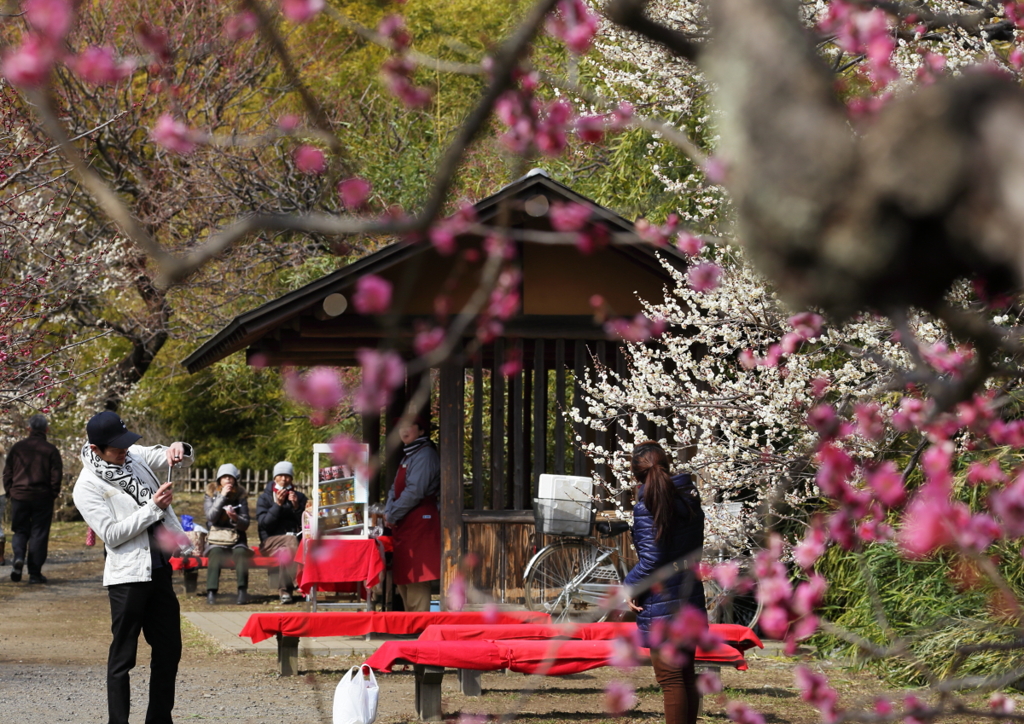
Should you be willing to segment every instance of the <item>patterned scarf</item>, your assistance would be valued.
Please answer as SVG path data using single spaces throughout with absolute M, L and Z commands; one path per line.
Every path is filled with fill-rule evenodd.
M 119 487 L 132 496 L 139 505 L 143 505 L 151 499 L 158 485 L 150 470 L 144 464 L 138 463 L 134 460 L 130 452 L 126 456 L 125 464 L 120 466 L 102 460 L 87 443 L 82 447 L 81 458 L 84 467 L 90 470 L 102 480 Z
M 432 441 L 426 436 L 422 436 L 417 438 L 412 442 L 405 446 L 403 450 L 403 460 L 416 451 L 426 445 L 433 445 Z

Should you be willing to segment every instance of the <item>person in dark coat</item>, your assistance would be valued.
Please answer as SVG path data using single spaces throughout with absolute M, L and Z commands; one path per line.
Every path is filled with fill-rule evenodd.
M 637 593 L 628 603 L 637 614 L 637 625 L 650 652 L 656 679 L 663 690 L 666 724 L 694 724 L 697 719 L 698 700 L 693 649 L 687 649 L 674 659 L 663 654 L 652 632 L 663 631 L 684 606 L 694 607 L 692 613 L 706 618 L 704 590 L 696 571 L 703 551 L 704 518 L 699 495 L 688 472 L 671 476 L 667 454 L 656 442 L 643 442 L 633 450 L 631 472 L 640 484 L 633 513 L 632 538 L 639 559 L 623 583 Z
M 261 555 L 278 557 L 284 563 L 279 570 L 278 590 L 282 604 L 293 604 L 295 566 L 293 562 L 297 552 L 302 528 L 301 516 L 306 507 L 307 497 L 293 487 L 294 468 L 291 462 L 281 461 L 274 466 L 274 481 L 267 486 L 257 500 L 257 518 Z
M 212 605 L 216 604 L 216 596 L 219 586 L 219 578 L 224 559 L 231 556 L 235 564 L 237 587 L 237 605 L 244 605 L 250 601 L 247 591 L 251 552 L 248 545 L 246 532 L 250 524 L 247 490 L 238 483 L 240 472 L 235 465 L 228 463 L 220 466 L 217 473 L 217 482 L 208 484 L 204 501 L 204 511 L 207 521 L 207 526 L 211 532 L 218 529 L 235 532 L 236 540 L 229 544 L 208 541 L 203 554 L 208 557 L 207 578 L 207 602 Z
M 53 516 L 54 502 L 60 493 L 63 471 L 62 458 L 57 448 L 47 440 L 48 422 L 43 414 L 31 416 L 29 423 L 29 436 L 13 445 L 7 457 L 3 471 L 4 490 L 11 502 L 13 568 L 10 576 L 12 581 L 18 582 L 22 578 L 24 564 L 28 565 L 29 583 L 39 584 L 48 582 L 41 569 L 48 555 L 48 540 Z
M 404 445 L 403 456 L 393 484 L 388 493 L 385 509 L 385 523 L 391 527 L 393 544 L 392 565 L 393 579 L 406 611 L 429 611 L 431 603 L 431 582 L 440 578 L 441 542 L 438 497 L 440 490 L 440 467 L 438 450 L 428 436 L 430 422 L 418 414 L 415 419 L 400 424 L 399 435 Z

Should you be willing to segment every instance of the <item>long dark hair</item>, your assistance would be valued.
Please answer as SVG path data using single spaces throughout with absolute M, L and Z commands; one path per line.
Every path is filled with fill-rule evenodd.
M 692 515 L 692 509 L 687 500 L 678 494 L 669 470 L 669 460 L 666 452 L 658 443 L 646 440 L 633 449 L 631 464 L 631 470 L 637 481 L 644 486 L 639 494 L 654 518 L 656 535 L 656 540 L 660 542 L 673 525 L 677 514 L 676 501 L 681 499 L 685 502 L 687 511 Z

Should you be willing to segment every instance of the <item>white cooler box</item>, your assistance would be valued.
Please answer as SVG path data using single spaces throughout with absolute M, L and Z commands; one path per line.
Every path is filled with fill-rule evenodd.
M 595 513 L 592 497 L 593 479 L 588 477 L 542 474 L 538 482 L 538 497 L 534 499 L 535 526 L 539 534 L 575 536 L 582 537 L 590 535 L 592 529 Z

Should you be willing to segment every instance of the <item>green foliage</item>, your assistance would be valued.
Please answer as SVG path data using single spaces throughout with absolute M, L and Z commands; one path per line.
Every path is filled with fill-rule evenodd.
M 879 646 L 892 646 L 899 640 L 906 642 L 907 655 L 873 659 L 859 646 L 835 635 L 818 634 L 814 642 L 825 656 L 860 660 L 894 687 L 925 684 L 927 672 L 942 676 L 953 674 L 954 652 L 958 646 L 1011 641 L 1018 637 L 1011 625 L 992 606 L 994 587 L 982 583 L 966 584 L 974 578 L 970 565 L 951 555 L 939 555 L 916 561 L 906 560 L 894 543 L 869 546 L 862 552 L 847 552 L 835 546 L 818 562 L 818 571 L 830 581 L 822 616 L 840 628 Z M 1024 664 L 1024 651 L 990 652 L 974 653 L 960 662 L 959 674 L 991 674 Z M 1020 585 L 1024 577 L 1024 560 L 1008 546 L 1002 557 L 1001 572 L 1019 596 L 1023 590 Z M 961 572 L 959 581 L 954 572 Z
M 192 375 L 177 375 L 162 379 L 156 375 L 146 378 L 130 401 L 126 416 L 146 417 L 149 424 L 162 431 L 166 438 L 184 440 L 196 445 L 196 466 L 212 468 L 226 462 L 232 462 L 241 468 L 266 469 L 283 459 L 293 460 L 300 470 L 309 462 L 313 443 L 326 442 L 338 432 L 358 433 L 356 418 L 348 418 L 331 425 L 316 427 L 311 424 L 304 410 L 289 400 L 284 392 L 281 374 L 277 369 L 260 369 L 247 366 L 239 355 Z

